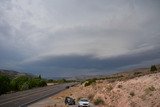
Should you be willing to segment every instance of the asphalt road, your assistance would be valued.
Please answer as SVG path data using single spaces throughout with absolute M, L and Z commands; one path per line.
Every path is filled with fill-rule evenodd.
M 1 95 L 0 98 L 0 107 L 25 107 L 30 104 L 38 101 L 44 98 L 46 98 L 55 94 L 56 94 L 61 91 L 65 90 L 66 86 L 71 86 L 75 84 L 76 83 L 66 83 L 68 84 L 63 84 L 52 86 L 48 86 L 40 88 L 37 88 L 30 90 L 23 91 L 10 94 Z

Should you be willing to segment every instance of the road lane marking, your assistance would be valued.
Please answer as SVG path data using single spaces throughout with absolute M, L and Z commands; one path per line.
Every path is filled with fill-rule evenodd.
M 13 97 L 7 98 L 9 99 L 0 100 L 0 104 L 1 103 L 5 101 L 17 98 L 28 95 L 35 93 L 36 91 L 41 92 L 45 91 L 46 89 L 47 91 L 49 87 L 47 87 L 47 90 L 46 88 L 42 90 L 37 91 L 39 90 L 34 90 L 32 93 L 32 91 L 28 93 L 25 93 L 21 95 Z M 55 87 L 51 87 L 49 88 L 53 88 Z
M 26 98 L 30 96 L 35 95 L 41 94 L 45 92 L 53 90 L 54 89 L 49 89 L 51 90 L 46 90 L 41 93 L 38 93 L 40 92 L 27 96 L 26 96 L 16 99 L 2 103 L 0 105 L 2 105 L 12 102 L 16 101 L 20 99 Z M 58 87 L 57 86 L 57 88 L 58 88 Z

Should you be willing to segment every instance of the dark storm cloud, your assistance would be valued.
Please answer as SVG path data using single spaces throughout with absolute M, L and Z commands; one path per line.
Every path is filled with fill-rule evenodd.
M 119 68 L 127 68 L 128 66 L 140 64 L 144 62 L 151 61 L 154 63 L 157 63 L 153 61 L 156 60 L 160 61 L 160 47 L 157 47 L 159 48 L 148 50 L 150 51 L 144 51 L 144 52 L 127 55 L 123 55 L 114 57 L 106 58 L 103 59 L 95 58 L 91 55 L 79 56 L 79 55 L 61 56 L 56 56 L 58 57 L 53 56 L 49 56 L 29 62 L 23 64 L 25 65 L 22 66 L 29 68 L 34 68 L 34 71 L 32 72 L 36 71 L 43 72 L 47 74 L 50 73 L 50 76 L 55 74 L 67 74 L 64 76 L 74 76 L 72 75 L 76 72 L 78 74 L 79 74 L 84 71 L 87 73 L 85 74 L 92 74 L 92 72 L 97 72 L 97 74 L 101 74 L 106 73 L 104 74 L 110 73 L 113 71 L 119 70 L 123 70 Z M 48 68 L 49 69 L 44 69 L 44 68 Z M 71 73 L 66 73 L 69 72 Z
M 80 1 L 72 0 L 67 1 L 65 0 L 34 0 L 30 1 L 26 0 L 1 0 L 0 5 L 0 68 L 13 69 L 23 71 L 32 72 L 36 74 L 42 74 L 46 76 L 50 75 L 57 76 L 91 74 L 103 74 L 101 73 L 137 66 L 143 66 L 159 62 L 160 57 L 158 53 L 160 53 L 160 11 L 160 0 L 103 0 L 99 1 L 95 0 L 78 0 Z

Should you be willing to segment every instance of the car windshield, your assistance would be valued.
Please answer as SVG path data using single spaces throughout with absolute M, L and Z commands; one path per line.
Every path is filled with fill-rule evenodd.
M 82 99 L 79 101 L 88 102 L 88 100 L 86 99 Z

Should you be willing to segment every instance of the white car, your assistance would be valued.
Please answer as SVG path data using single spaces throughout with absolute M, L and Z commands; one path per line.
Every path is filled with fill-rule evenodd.
M 80 99 L 78 103 L 78 107 L 90 107 L 90 103 L 88 99 L 84 98 Z

